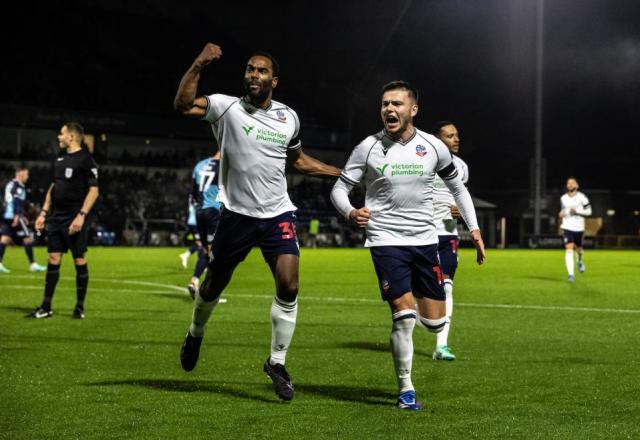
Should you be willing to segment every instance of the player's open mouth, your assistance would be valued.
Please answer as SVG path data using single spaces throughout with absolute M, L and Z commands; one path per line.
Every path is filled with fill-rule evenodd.
M 387 127 L 392 129 L 397 127 L 399 123 L 399 119 L 396 116 L 392 115 L 387 115 L 385 118 L 385 120 Z

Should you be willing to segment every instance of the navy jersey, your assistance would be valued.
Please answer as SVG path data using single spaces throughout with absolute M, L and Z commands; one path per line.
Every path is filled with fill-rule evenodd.
M 193 184 L 192 195 L 194 203 L 197 209 L 201 209 L 214 208 L 220 210 L 221 204 L 217 199 L 219 188 L 218 184 L 219 172 L 219 161 L 212 158 L 208 158 L 201 161 L 196 165 L 193 171 Z
M 26 188 L 22 183 L 14 179 L 6 185 L 4 198 L 5 204 L 4 215 L 4 219 L 9 220 L 13 220 L 14 217 L 23 213 L 23 207 L 26 201 Z

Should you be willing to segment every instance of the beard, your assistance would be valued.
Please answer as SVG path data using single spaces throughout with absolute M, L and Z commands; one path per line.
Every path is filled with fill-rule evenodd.
M 253 99 L 258 101 L 262 101 L 267 98 L 270 90 L 264 83 L 259 83 L 259 88 L 255 89 L 250 88 L 252 84 L 246 81 L 244 83 L 245 94 Z

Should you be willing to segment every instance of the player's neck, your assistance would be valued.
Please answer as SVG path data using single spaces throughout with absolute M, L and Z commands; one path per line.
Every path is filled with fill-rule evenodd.
M 567 191 L 567 194 L 571 197 L 575 196 L 578 192 L 577 188 L 576 190 L 571 191 Z
M 265 110 L 269 108 L 271 104 L 271 93 L 270 93 L 262 100 L 258 99 L 260 98 L 255 98 L 248 95 L 246 96 L 246 100 L 254 106 L 254 107 L 261 108 Z
M 395 134 L 391 134 L 385 130 L 385 133 L 386 131 L 388 137 L 397 142 L 404 143 L 413 137 L 415 133 L 415 128 L 413 125 L 409 125 L 402 133 Z
M 81 150 L 83 148 L 78 144 L 71 144 L 67 149 L 67 154 L 71 154 Z

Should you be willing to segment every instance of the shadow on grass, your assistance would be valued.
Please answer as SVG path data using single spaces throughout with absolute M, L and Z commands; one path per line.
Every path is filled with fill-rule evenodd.
M 295 384 L 296 390 L 306 394 L 312 394 L 336 400 L 361 403 L 372 405 L 391 405 L 397 398 L 396 394 L 384 390 L 367 387 L 336 385 L 300 384 Z
M 17 312 L 25 316 L 34 310 L 34 307 L 29 308 L 29 307 L 8 306 L 7 306 L 2 307 L 2 309 L 13 312 Z
M 193 300 L 190 296 L 186 290 L 185 291 L 184 293 L 177 292 L 177 290 L 176 293 L 155 293 L 151 295 L 155 296 L 172 299 L 176 300 L 179 300 L 180 302 L 189 303 L 193 304 Z
M 343 348 L 360 350 L 364 350 L 378 352 L 391 353 L 390 347 L 388 342 L 355 341 L 356 342 L 349 342 L 343 343 L 336 345 L 340 348 Z M 432 353 L 427 351 L 416 349 L 414 343 L 414 356 L 424 356 L 431 357 Z M 417 328 L 414 332 L 418 332 L 422 329 Z
M 133 379 L 129 380 L 123 380 L 105 381 L 86 383 L 87 386 L 134 386 L 159 390 L 164 391 L 192 393 L 193 392 L 205 392 L 228 395 L 227 396 L 258 401 L 268 403 L 281 403 L 276 397 L 268 398 L 259 394 L 247 392 L 247 388 L 259 389 L 263 386 L 253 383 L 221 383 L 210 381 L 176 380 L 174 379 Z M 264 385 L 264 391 L 271 391 L 271 385 Z
M 530 276 L 525 276 L 521 278 L 532 280 L 543 281 L 548 281 L 560 283 L 567 283 L 566 278 L 562 278 L 554 277 L 543 276 L 529 275 Z

